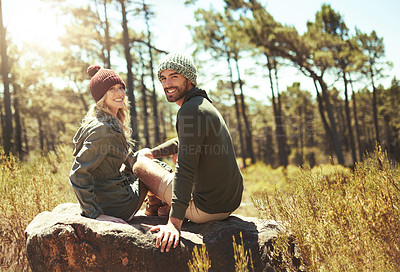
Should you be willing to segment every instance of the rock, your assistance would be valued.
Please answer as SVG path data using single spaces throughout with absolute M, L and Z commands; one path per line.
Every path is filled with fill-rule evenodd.
M 197 224 L 185 221 L 182 227 L 181 237 L 179 246 L 167 253 L 162 253 L 155 246 L 155 239 L 156 235 L 149 232 L 151 226 L 167 223 L 168 217 L 162 217 L 138 215 L 127 225 L 109 222 L 98 221 L 80 216 L 79 204 L 67 203 L 58 205 L 52 212 L 44 212 L 37 215 L 27 228 L 25 232 L 28 259 L 33 271 L 161 271 L 172 271 L 177 272 L 188 271 L 188 262 L 191 258 L 192 249 L 205 243 L 211 262 L 211 267 L 209 271 L 235 271 L 235 265 L 232 236 L 234 235 L 236 242 L 240 243 L 240 232 L 242 232 L 244 246 L 246 250 L 250 249 L 253 259 L 254 271 L 274 271 L 279 264 L 272 257 L 272 244 L 280 229 L 280 224 L 274 221 L 264 221 L 254 218 L 231 215 L 226 220 Z

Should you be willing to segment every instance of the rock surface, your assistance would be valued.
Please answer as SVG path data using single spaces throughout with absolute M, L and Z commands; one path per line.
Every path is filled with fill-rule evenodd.
M 155 239 L 156 235 L 149 232 L 150 228 L 155 225 L 167 223 L 168 217 L 137 216 L 127 225 L 109 222 L 98 221 L 80 216 L 80 209 L 78 204 L 67 203 L 58 205 L 52 212 L 44 212 L 37 215 L 27 228 L 25 232 L 28 259 L 33 271 L 172 271 L 177 272 L 188 271 L 188 262 L 191 258 L 192 249 L 205 243 L 211 262 L 211 267 L 209 271 L 235 271 L 235 265 L 232 235 L 239 244 L 241 231 L 243 236 L 243 243 L 246 250 L 251 249 L 254 271 L 276 271 L 278 264 L 271 256 L 272 244 L 279 231 L 280 225 L 274 221 L 264 221 L 254 218 L 236 216 L 232 215 L 225 220 L 200 224 L 196 224 L 185 221 L 182 227 L 181 237 L 179 246 L 167 253 L 161 253 L 155 246 Z

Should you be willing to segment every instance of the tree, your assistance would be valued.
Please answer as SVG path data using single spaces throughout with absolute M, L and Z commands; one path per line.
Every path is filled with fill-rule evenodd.
M 151 146 L 150 141 L 149 134 L 148 115 L 147 96 L 147 89 L 144 82 L 145 68 L 141 47 L 139 45 L 138 52 L 139 50 L 140 59 L 141 65 L 142 63 L 141 70 L 141 91 L 142 95 L 143 113 L 143 122 L 144 130 L 143 134 L 145 139 L 145 143 L 147 147 Z
M 246 167 L 246 150 L 242 133 L 242 126 L 239 103 L 238 98 L 235 92 L 235 83 L 233 79 L 233 71 L 231 65 L 231 52 L 229 47 L 227 38 L 225 35 L 225 31 L 227 23 L 223 16 L 219 13 L 217 13 L 212 10 L 207 11 L 199 8 L 195 13 L 196 22 L 204 22 L 204 24 L 192 28 L 194 33 L 193 38 L 194 43 L 196 43 L 198 47 L 196 51 L 203 50 L 207 51 L 210 50 L 216 55 L 216 58 L 225 58 L 228 66 L 229 72 L 230 84 L 234 101 L 240 145 L 240 154 L 243 159 L 243 167 Z
M 366 61 L 363 66 L 362 69 L 363 74 L 371 81 L 371 85 L 373 90 L 373 97 L 372 101 L 373 109 L 373 114 L 375 130 L 375 134 L 376 142 L 380 145 L 380 135 L 378 117 L 377 94 L 376 84 L 375 83 L 377 79 L 383 76 L 384 70 L 388 68 L 391 64 L 388 62 L 383 61 L 385 54 L 385 49 L 383 39 L 378 37 L 375 31 L 372 31 L 369 35 L 363 33 L 358 29 L 356 29 L 356 35 L 357 41 L 361 49 L 367 57 Z
M 247 4 L 243 1 L 225 1 L 230 9 L 237 10 L 242 8 L 246 11 L 248 9 L 252 10 L 253 19 L 245 18 L 240 18 L 244 23 L 242 32 L 245 32 L 248 37 L 249 43 L 255 50 L 259 54 L 263 54 L 266 58 L 268 71 L 268 75 L 272 96 L 272 102 L 275 121 L 275 133 L 278 150 L 280 165 L 287 166 L 288 164 L 288 156 L 286 140 L 286 134 L 283 114 L 281 110 L 279 90 L 278 87 L 276 58 L 277 52 L 271 47 L 269 45 L 274 43 L 276 29 L 281 26 L 273 18 L 260 4 L 255 1 L 251 1 Z M 274 83 L 273 74 L 275 74 L 275 85 Z M 277 95 L 275 95 L 275 87 L 276 85 L 276 91 Z
M 350 110 L 348 90 L 349 76 L 348 74 L 356 69 L 355 58 L 358 55 L 355 47 L 349 37 L 348 29 L 340 14 L 336 12 L 328 5 L 323 5 L 321 9 L 317 14 L 316 18 L 318 18 L 319 24 L 318 26 L 320 31 L 327 34 L 327 36 L 331 41 L 330 51 L 335 62 L 335 66 L 339 69 L 344 84 L 345 106 L 346 122 L 351 152 L 354 166 L 357 160 L 354 136 L 353 131 L 351 114 Z
M 4 136 L 3 142 L 5 154 L 9 154 L 12 150 L 12 146 L 13 130 L 12 122 L 11 99 L 10 92 L 9 71 L 9 67 L 7 51 L 6 30 L 3 24 L 2 8 L 2 4 L 0 0 L 0 40 L 1 62 L 1 72 L 3 80 L 4 92 L 4 101 L 5 121 L 3 134 Z
M 330 6 L 323 4 L 321 10 L 316 13 L 315 22 L 307 22 L 307 31 L 304 35 L 303 39 L 305 43 L 305 48 L 307 48 L 304 58 L 292 58 L 301 68 L 304 74 L 313 78 L 320 85 L 322 94 L 322 99 L 317 100 L 321 103 L 321 108 L 325 108 L 328 118 L 329 124 L 327 121 L 325 125 L 329 132 L 338 161 L 340 164 L 344 164 L 344 159 L 342 151 L 342 143 L 337 131 L 337 124 L 334 117 L 333 109 L 327 85 L 324 79 L 325 72 L 334 66 L 331 49 L 335 47 L 335 41 L 331 33 L 336 33 L 341 26 L 342 22 L 337 19 L 341 16 L 335 13 Z M 290 51 L 297 51 L 296 54 L 300 56 L 301 52 L 290 46 Z M 320 110 L 321 115 L 324 113 Z
M 354 121 L 356 129 L 356 136 L 358 151 L 358 156 L 361 161 L 362 159 L 363 153 L 361 145 L 361 135 L 359 122 L 357 112 L 358 114 L 357 105 L 357 101 L 353 85 L 353 81 L 352 81 L 350 73 L 349 74 L 349 80 L 352 91 L 352 95 L 351 96 L 353 111 Z
M 400 98 L 400 81 L 393 77 L 391 85 L 388 89 L 380 88 L 379 97 L 380 102 L 378 108 L 379 114 L 383 117 L 384 129 L 383 137 L 381 143 L 387 150 L 388 155 L 393 159 L 400 161 Z
M 152 15 L 151 11 L 149 9 L 148 5 L 145 4 L 145 0 L 143 0 L 142 5 L 143 3 L 143 8 L 145 21 L 147 30 L 147 43 L 149 52 L 150 62 L 150 71 L 152 86 L 152 100 L 153 112 L 154 134 L 154 144 L 156 145 L 161 143 L 160 137 L 159 124 L 159 118 L 158 111 L 157 98 L 155 84 L 154 72 L 153 61 L 153 52 L 151 44 L 151 35 L 149 23 L 150 15 Z
M 226 26 L 225 35 L 228 41 L 228 46 L 233 55 L 232 59 L 234 60 L 237 74 L 237 80 L 239 84 L 241 113 L 243 118 L 244 124 L 244 131 L 246 142 L 246 148 L 248 155 L 251 159 L 251 163 L 255 164 L 255 157 L 253 147 L 253 133 L 248 119 L 247 112 L 247 108 L 244 96 L 243 87 L 244 84 L 240 73 L 239 62 L 240 49 L 245 47 L 246 44 L 248 44 L 247 38 L 242 30 L 243 26 L 240 24 L 240 20 L 234 21 L 229 11 L 230 10 L 225 10 L 225 17 L 228 21 Z
M 104 18 L 105 42 L 105 50 L 106 54 L 104 54 L 105 56 L 106 62 L 106 68 L 111 69 L 111 50 L 110 33 L 110 29 L 108 17 L 107 8 L 108 0 L 104 0 L 103 2 L 104 12 Z M 100 14 L 98 17 L 100 18 Z
M 128 99 L 130 103 L 130 112 L 132 131 L 132 139 L 137 142 L 139 142 L 138 126 L 137 117 L 135 98 L 134 91 L 134 87 L 132 69 L 132 59 L 130 49 L 130 43 L 128 26 L 127 17 L 127 13 L 124 0 L 118 0 L 121 6 L 122 23 L 123 33 L 123 39 L 124 53 L 126 61 L 127 69 L 127 89 Z
M 285 116 L 288 121 L 288 134 L 292 136 L 288 140 L 288 144 L 292 150 L 291 158 L 293 154 L 295 164 L 300 165 L 304 164 L 304 159 L 305 157 L 311 166 L 315 162 L 314 155 L 311 148 L 315 145 L 315 128 L 314 103 L 310 92 L 300 88 L 300 82 L 295 82 L 292 86 L 288 87 L 286 91 L 282 93 L 282 104 L 285 105 Z

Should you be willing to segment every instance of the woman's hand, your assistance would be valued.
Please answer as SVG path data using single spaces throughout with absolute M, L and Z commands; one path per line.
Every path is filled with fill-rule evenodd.
M 175 165 L 177 164 L 177 162 L 178 154 L 176 153 L 172 155 L 172 159 Z
M 144 149 L 140 149 L 138 152 L 138 159 L 140 156 L 144 156 L 150 159 L 154 159 L 154 157 L 150 149 L 148 148 L 143 148 Z
M 102 214 L 100 215 L 96 218 L 96 220 L 103 221 L 107 221 L 111 222 L 124 224 L 128 224 L 127 222 L 120 218 L 115 217 Z

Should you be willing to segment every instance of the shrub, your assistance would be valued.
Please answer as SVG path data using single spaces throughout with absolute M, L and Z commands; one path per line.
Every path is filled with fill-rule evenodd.
M 65 202 L 77 202 L 68 182 L 68 178 L 69 170 L 72 164 L 72 153 L 70 149 L 66 147 L 60 147 L 56 151 L 43 156 L 39 154 L 31 156 L 30 160 L 26 162 L 20 162 L 13 156 L 7 156 L 0 150 L 0 192 L 2 197 L 0 199 L 0 260 L 1 270 L 20 271 L 24 271 L 29 270 L 29 265 L 26 257 L 24 232 L 27 226 L 38 213 L 51 210 L 60 203 Z
M 400 267 L 400 171 L 399 166 L 388 160 L 386 155 L 378 147 L 375 153 L 356 165 L 354 171 L 345 171 L 336 165 L 336 170 L 328 174 L 322 172 L 322 168 L 314 168 L 304 167 L 297 176 L 289 178 L 289 185 L 285 191 L 279 190 L 271 194 L 266 191 L 262 196 L 253 198 L 256 205 L 267 218 L 273 218 L 287 223 L 288 231 L 293 234 L 301 254 L 303 265 L 310 271 L 394 271 Z M 286 242 L 278 243 L 278 247 L 287 247 Z M 289 237 L 288 233 L 282 233 L 282 237 Z M 288 270 L 293 269 L 288 262 Z

